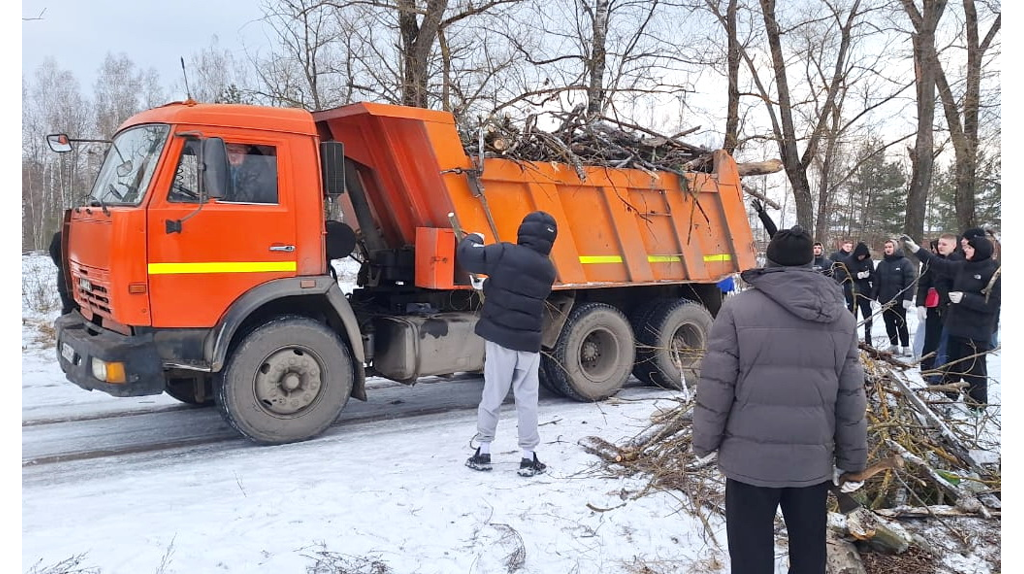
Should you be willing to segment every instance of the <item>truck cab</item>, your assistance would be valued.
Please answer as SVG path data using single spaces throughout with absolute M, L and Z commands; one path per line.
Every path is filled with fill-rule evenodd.
M 57 320 L 59 362 L 71 381 L 83 388 L 125 397 L 166 392 L 189 403 L 211 403 L 214 397 L 213 375 L 223 369 L 233 336 L 260 323 L 258 308 L 294 298 L 337 326 L 353 359 L 345 368 L 356 395 L 362 396 L 362 346 L 351 310 L 326 267 L 324 189 L 320 143 L 311 114 L 301 110 L 181 102 L 137 114 L 122 126 L 114 137 L 89 197 L 66 215 L 64 261 L 68 286 L 78 310 Z M 288 397 L 289 406 L 277 409 L 291 417 L 319 401 L 317 394 L 306 391 L 307 399 Z M 259 189 L 245 189 L 246 170 L 255 174 Z M 346 318 L 351 324 L 350 333 L 342 326 Z M 343 170 L 339 159 L 332 168 Z

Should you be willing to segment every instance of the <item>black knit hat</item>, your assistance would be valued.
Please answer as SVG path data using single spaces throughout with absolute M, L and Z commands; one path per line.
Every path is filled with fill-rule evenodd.
M 978 227 L 970 228 L 964 231 L 962 235 L 963 238 L 969 240 L 974 237 L 985 237 L 986 234 L 983 228 Z
M 769 262 L 782 266 L 805 266 L 811 264 L 814 258 L 813 249 L 813 241 L 809 233 L 796 224 L 790 229 L 779 230 L 771 240 L 767 248 L 766 255 Z
M 557 235 L 557 223 L 553 216 L 543 211 L 535 211 L 526 215 L 518 228 L 517 239 L 517 244 L 527 246 L 544 255 L 549 255 Z
M 994 246 L 988 239 L 983 236 L 975 236 L 968 239 L 968 245 L 972 246 L 975 251 L 970 261 L 982 261 L 991 258 L 994 252 Z

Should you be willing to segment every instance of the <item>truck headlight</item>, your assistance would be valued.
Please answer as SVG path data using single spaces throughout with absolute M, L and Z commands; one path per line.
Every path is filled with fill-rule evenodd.
M 126 381 L 124 364 L 120 362 L 106 362 L 93 357 L 91 366 L 93 376 L 98 380 L 110 383 L 125 383 Z

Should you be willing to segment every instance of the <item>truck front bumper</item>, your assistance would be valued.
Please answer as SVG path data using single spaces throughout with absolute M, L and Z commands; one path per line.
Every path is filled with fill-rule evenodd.
M 152 334 L 127 336 L 89 324 L 77 310 L 57 319 L 55 325 L 57 336 L 56 354 L 60 365 L 69 380 L 85 390 L 99 390 L 114 396 L 137 396 L 161 394 L 164 390 L 165 384 L 162 365 Z M 93 359 L 124 363 L 125 383 L 110 383 L 96 378 L 93 374 Z

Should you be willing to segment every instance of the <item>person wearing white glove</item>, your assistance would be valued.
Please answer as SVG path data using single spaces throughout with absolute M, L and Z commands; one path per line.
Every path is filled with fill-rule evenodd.
M 833 467 L 833 477 L 832 481 L 835 486 L 839 487 L 840 491 L 848 494 L 854 492 L 859 489 L 864 485 L 864 481 L 841 481 L 841 478 L 845 471 L 837 467 Z
M 994 246 L 986 237 L 976 235 L 967 237 L 963 260 L 944 259 L 923 249 L 918 251 L 917 256 L 934 270 L 948 277 L 954 277 L 948 296 L 950 303 L 945 316 L 944 326 L 948 334 L 946 350 L 946 365 L 940 384 L 954 384 L 962 379 L 968 383 L 968 396 L 965 400 L 966 405 L 977 413 L 986 408 L 988 379 L 986 359 L 1001 308 L 1001 283 L 1000 262 L 993 259 Z
M 898 247 L 896 240 L 889 239 L 884 243 L 883 258 L 878 264 L 875 273 L 878 301 L 883 307 L 883 318 L 891 349 L 899 356 L 911 357 L 910 338 L 906 315 L 907 310 L 914 306 L 913 301 L 918 273 L 916 265 L 908 259 Z
M 717 451 L 712 451 L 711 453 L 701 457 L 699 457 L 694 454 L 695 460 L 689 464 L 685 465 L 685 469 L 689 471 L 698 470 L 709 466 L 717 460 L 718 455 Z
M 486 275 L 486 293 L 474 331 L 485 341 L 484 385 L 477 413 L 477 432 L 472 441 L 480 445 L 464 464 L 475 471 L 492 471 L 490 448 L 498 427 L 500 408 L 511 389 L 518 420 L 518 443 L 522 453 L 518 474 L 527 478 L 545 472 L 547 465 L 540 461 L 535 450 L 540 443 L 538 417 L 539 369 L 545 306 L 557 276 L 550 254 L 557 235 L 557 222 L 553 216 L 543 211 L 533 211 L 524 217 L 518 229 L 516 243 L 502 242 L 484 245 L 482 235 L 478 233 L 465 236 L 457 246 L 456 261 L 463 270 L 473 275 Z
M 866 345 L 873 346 L 872 335 L 871 336 L 873 319 L 876 312 L 873 308 L 873 304 L 877 298 L 877 284 L 875 270 L 875 263 L 871 257 L 871 250 L 865 242 L 858 242 L 847 260 L 850 276 L 852 278 L 854 306 L 852 310 L 856 319 L 858 310 L 864 326 L 864 341 Z
M 839 288 L 813 270 L 813 239 L 805 229 L 779 229 L 766 250 L 767 267 L 743 273 L 749 288 L 731 297 L 714 321 L 704 354 L 692 420 L 692 446 L 694 455 L 707 462 L 717 452 L 717 469 L 725 478 L 726 535 L 733 572 L 773 572 L 775 560 L 775 518 L 780 505 L 788 532 L 789 558 L 795 572 L 824 572 L 826 567 L 827 495 L 832 486 L 832 466 L 858 472 L 866 467 L 867 449 L 864 377 L 854 316 L 839 309 L 845 301 Z M 786 345 L 779 345 L 779 333 L 785 333 Z

